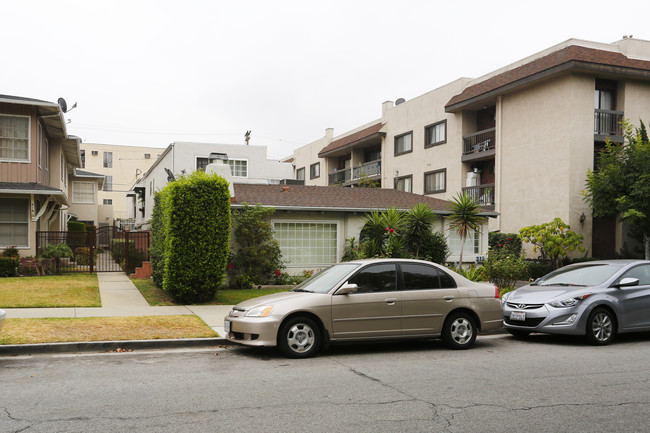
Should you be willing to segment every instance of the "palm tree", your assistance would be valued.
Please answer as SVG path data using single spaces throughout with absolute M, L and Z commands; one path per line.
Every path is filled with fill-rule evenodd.
M 450 225 L 449 229 L 454 230 L 459 234 L 461 242 L 460 247 L 460 253 L 458 270 L 462 270 L 462 265 L 463 253 L 465 241 L 470 232 L 474 230 L 479 234 L 481 225 L 485 218 L 478 215 L 478 202 L 464 192 L 459 194 L 450 201 L 450 209 L 452 213 L 449 215 Z

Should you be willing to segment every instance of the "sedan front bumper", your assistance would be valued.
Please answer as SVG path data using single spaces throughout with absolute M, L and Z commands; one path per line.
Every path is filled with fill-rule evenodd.
M 522 308 L 514 308 L 509 302 L 504 307 L 503 325 L 506 329 L 553 334 L 580 335 L 585 335 L 584 324 L 580 319 L 582 318 L 581 309 L 577 308 L 553 308 L 545 304 L 537 306 Z
M 278 330 L 282 319 L 271 316 L 266 318 L 250 317 L 238 317 L 226 316 L 224 319 L 224 327 L 226 331 L 226 339 L 229 341 L 252 346 L 276 346 Z

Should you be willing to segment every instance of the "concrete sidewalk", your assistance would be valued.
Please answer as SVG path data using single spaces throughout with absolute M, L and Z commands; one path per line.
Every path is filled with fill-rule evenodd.
M 185 315 L 197 315 L 223 339 L 225 334 L 223 329 L 224 317 L 228 315 L 232 307 L 231 305 L 199 305 L 177 306 L 150 306 L 132 282 L 128 276 L 120 272 L 101 272 L 97 274 L 102 307 L 47 308 L 11 308 L 5 309 L 7 319 L 18 318 L 46 318 L 50 317 L 61 318 L 134 316 Z

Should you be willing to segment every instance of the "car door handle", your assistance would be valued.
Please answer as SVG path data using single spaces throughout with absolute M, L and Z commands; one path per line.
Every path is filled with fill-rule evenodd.
M 455 297 L 452 295 L 447 295 L 449 296 L 444 296 L 443 299 L 444 300 L 448 302 L 452 301 Z
M 394 305 L 396 303 L 397 299 L 395 298 L 389 298 L 385 299 L 385 302 L 389 305 Z

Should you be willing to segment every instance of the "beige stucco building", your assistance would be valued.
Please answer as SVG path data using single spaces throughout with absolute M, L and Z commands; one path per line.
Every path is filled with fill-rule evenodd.
M 355 186 L 360 182 L 376 181 L 382 188 L 394 188 L 443 199 L 450 199 L 462 190 L 471 194 L 485 207 L 498 213 L 500 217 L 490 220 L 489 230 L 518 233 L 521 227 L 548 222 L 558 216 L 584 237 L 589 256 L 609 257 L 632 242 L 614 219 L 594 219 L 582 195 L 588 170 L 593 169 L 595 153 L 602 149 L 607 138 L 615 142 L 623 141 L 620 120 L 629 119 L 633 124 L 650 119 L 650 42 L 629 38 L 608 44 L 572 39 L 476 79 L 462 78 L 408 101 L 384 102 L 380 118 L 337 136 L 328 128 L 324 137 L 294 151 L 295 179 L 303 179 L 306 185 L 332 185 Z
M 127 209 L 127 193 L 138 178 L 142 176 L 155 162 L 165 149 L 161 148 L 91 143 L 81 143 L 82 168 L 90 172 L 104 175 L 105 179 L 102 188 L 96 192 L 98 206 L 109 206 L 112 210 L 112 215 L 106 212 L 102 212 L 101 225 L 107 224 L 112 225 L 114 219 L 124 220 L 128 218 Z

